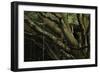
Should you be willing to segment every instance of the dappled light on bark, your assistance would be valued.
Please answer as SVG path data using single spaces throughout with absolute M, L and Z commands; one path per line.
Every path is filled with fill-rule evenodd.
M 74 13 L 64 13 L 44 12 L 40 12 L 24 11 L 24 60 L 25 62 L 30 61 L 39 61 L 56 60 L 62 60 L 79 59 L 86 59 L 90 58 L 90 14 Z

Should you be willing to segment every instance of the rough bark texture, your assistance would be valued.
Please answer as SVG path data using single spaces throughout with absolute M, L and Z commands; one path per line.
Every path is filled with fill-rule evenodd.
M 53 60 L 60 60 L 77 59 L 85 59 L 90 58 L 90 16 L 89 14 L 85 14 L 67 13 L 63 13 L 45 12 L 39 12 L 25 11 L 24 14 L 24 61 L 36 61 Z

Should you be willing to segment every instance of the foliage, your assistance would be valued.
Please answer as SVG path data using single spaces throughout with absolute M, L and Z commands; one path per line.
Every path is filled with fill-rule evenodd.
M 85 59 L 90 58 L 90 16 L 89 14 L 73 13 L 63 13 L 45 12 L 39 12 L 25 11 L 24 14 L 24 39 L 25 57 L 25 61 L 36 61 L 49 60 L 53 60 L 76 59 Z

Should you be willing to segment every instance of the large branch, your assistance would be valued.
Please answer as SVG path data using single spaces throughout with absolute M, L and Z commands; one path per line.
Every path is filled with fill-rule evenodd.
M 69 31 L 67 26 L 65 24 L 62 18 L 61 20 L 61 24 L 58 24 L 61 25 L 62 23 L 62 26 L 61 26 L 64 33 L 66 37 L 66 40 L 68 40 L 69 44 L 72 45 L 73 48 L 77 48 L 78 50 L 79 46 L 78 43 L 72 32 Z
M 49 33 L 46 31 L 42 29 L 33 22 L 26 16 L 24 17 L 28 19 L 26 20 L 28 20 L 30 24 L 27 24 L 31 27 L 30 28 L 34 29 L 39 33 L 45 35 L 47 37 L 48 37 L 58 44 L 60 46 L 64 48 L 66 48 L 65 44 L 63 44 L 63 42 L 59 40 L 53 35 L 50 33 Z
M 61 28 L 62 32 L 65 36 L 65 41 L 71 45 L 69 46 L 73 46 L 71 47 L 78 49 L 79 47 L 78 42 L 71 31 L 70 28 L 67 23 L 65 18 L 64 14 L 56 13 L 58 14 L 53 13 L 53 15 L 54 15 L 58 18 L 59 18 L 60 23 L 59 21 L 58 26 Z M 65 22 L 66 22 L 66 23 L 65 24 Z
M 59 28 L 57 24 L 58 24 L 58 19 L 57 21 L 50 17 L 43 14 L 44 13 L 39 13 L 39 15 L 41 19 L 41 21 L 42 19 L 45 26 L 46 27 L 50 29 L 52 30 L 50 31 L 52 31 L 56 34 L 54 35 L 59 34 L 57 35 L 61 36 L 61 32 L 62 33 L 60 28 Z M 45 29 L 45 28 L 44 27 L 44 29 Z

